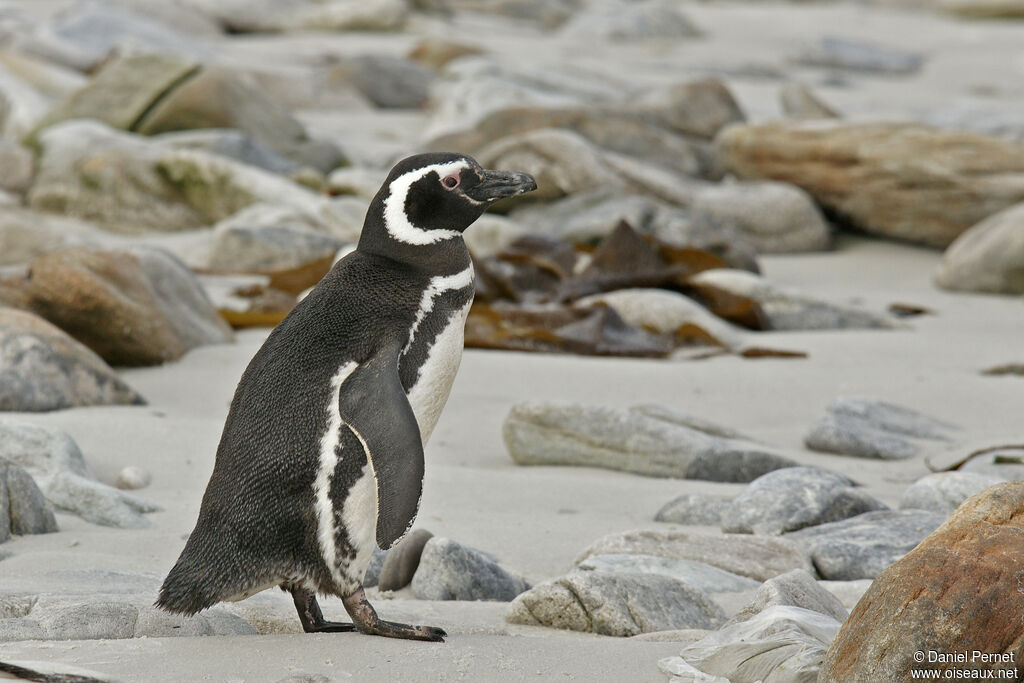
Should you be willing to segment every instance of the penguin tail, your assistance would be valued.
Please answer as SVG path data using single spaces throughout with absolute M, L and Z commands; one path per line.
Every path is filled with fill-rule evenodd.
M 210 586 L 192 571 L 188 571 L 179 560 L 163 582 L 154 605 L 168 612 L 190 616 L 219 602 L 220 598 L 212 591 Z

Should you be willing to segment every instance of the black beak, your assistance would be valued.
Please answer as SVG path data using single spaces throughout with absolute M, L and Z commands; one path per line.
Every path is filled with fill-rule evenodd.
M 482 180 L 466 192 L 467 196 L 477 201 L 484 202 L 492 202 L 496 200 L 526 193 L 538 189 L 535 179 L 527 173 L 488 170 L 484 170 Z

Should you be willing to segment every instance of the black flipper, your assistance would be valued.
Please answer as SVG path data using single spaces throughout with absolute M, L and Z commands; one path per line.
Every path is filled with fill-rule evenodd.
M 390 548 L 410 528 L 418 509 L 424 471 L 424 455 L 419 427 L 400 380 L 398 370 L 399 349 L 393 346 L 381 350 L 373 358 L 359 366 L 340 386 L 339 409 L 341 418 L 364 444 L 376 479 L 377 493 L 377 515 L 376 538 L 378 546 L 384 549 Z

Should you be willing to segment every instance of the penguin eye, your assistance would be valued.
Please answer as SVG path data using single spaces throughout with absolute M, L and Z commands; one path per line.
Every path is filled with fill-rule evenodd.
M 457 174 L 453 174 L 447 176 L 442 179 L 442 184 L 448 189 L 453 189 L 457 187 L 460 183 L 460 176 Z

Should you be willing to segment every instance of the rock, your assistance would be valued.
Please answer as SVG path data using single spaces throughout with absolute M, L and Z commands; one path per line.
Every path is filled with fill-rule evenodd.
M 583 306 L 602 304 L 612 307 L 627 324 L 661 333 L 667 333 L 699 345 L 709 344 L 729 349 L 738 349 L 743 344 L 740 332 L 735 327 L 715 316 L 702 306 L 684 295 L 661 289 L 636 289 L 619 290 L 582 298 L 577 303 Z
M 127 490 L 135 490 L 144 488 L 150 485 L 152 481 L 152 474 L 147 470 L 137 466 L 127 466 L 119 472 L 115 481 L 115 485 L 118 489 Z
M 1004 482 L 1003 478 L 964 471 L 951 471 L 930 474 L 918 480 L 904 491 L 900 498 L 899 508 L 904 509 L 918 509 L 927 510 L 948 515 L 958 508 L 964 500 L 989 487 Z
M 222 608 L 214 608 L 189 617 L 168 613 L 152 606 L 139 609 L 134 631 L 134 637 L 176 637 L 257 635 L 257 630 L 242 618 Z
M 832 37 L 825 37 L 806 47 L 794 60 L 800 64 L 878 73 L 897 74 L 910 74 L 919 70 L 924 60 L 921 55 L 872 44 Z
M 109 234 L 90 224 L 49 214 L 44 214 L 19 207 L 4 207 L 0 212 L 0 266 L 20 264 L 27 264 L 36 257 L 47 252 L 67 247 L 85 245 L 95 245 L 104 241 Z
M 188 5 L 200 10 L 220 23 L 226 30 L 236 33 L 263 32 L 286 32 L 308 30 L 322 30 L 345 31 L 351 30 L 390 31 L 402 27 L 408 12 L 408 5 L 401 0 L 364 0 L 358 3 L 352 3 L 345 0 L 296 0 L 283 4 L 275 0 L 185 0 Z
M 659 574 L 609 573 L 598 571 L 575 571 L 563 577 L 541 584 L 518 596 L 512 603 L 506 617 L 510 623 L 537 625 L 623 637 L 649 632 L 688 628 L 714 628 L 724 620 L 725 614 L 705 593 L 680 580 Z
M 732 501 L 731 497 L 697 493 L 695 494 L 685 494 L 674 499 L 662 507 L 655 516 L 655 521 L 680 524 L 720 526 L 722 515 Z
M 714 436 L 732 439 L 751 441 L 756 441 L 748 436 L 729 427 L 659 404 L 642 404 L 629 407 L 630 412 L 640 415 L 690 428 Z
M 35 140 L 40 131 L 61 122 L 76 119 L 95 119 L 117 129 L 128 131 L 135 130 L 154 104 L 199 72 L 201 67 L 195 60 L 169 54 L 141 54 L 117 58 L 107 64 L 85 85 L 60 102 L 37 124 L 35 132 L 30 137 L 30 142 Z
M 816 97 L 806 86 L 793 82 L 782 85 L 779 95 L 781 109 L 786 117 L 794 119 L 835 119 L 840 117 L 836 111 Z
M 374 198 L 386 178 L 386 174 L 379 170 L 359 167 L 342 167 L 331 172 L 326 179 L 326 191 L 332 195 L 354 195 L 370 201 Z
M 736 182 L 702 187 L 694 196 L 691 207 L 735 228 L 738 233 L 760 253 L 784 253 L 826 250 L 830 243 L 830 229 L 820 211 L 806 192 L 792 185 L 775 182 Z
M 403 588 L 411 583 L 419 566 L 424 547 L 434 534 L 424 529 L 418 529 L 413 531 L 392 548 L 388 552 L 379 573 L 378 586 L 380 591 L 393 591 Z
M 35 168 L 35 155 L 27 148 L 14 142 L 6 140 L 0 140 L 0 189 L 17 194 L 24 194 L 31 184 Z
M 869 398 L 855 397 L 838 397 L 826 408 L 826 415 L 812 426 L 804 439 L 805 446 L 813 450 L 857 457 L 891 460 L 915 457 L 921 453 L 921 448 L 916 439 L 947 441 L 951 430 L 957 429 L 953 425 L 934 419 L 907 408 Z
M 530 402 L 514 406 L 503 424 L 503 438 L 512 458 L 520 465 L 569 465 L 596 466 L 654 476 L 702 479 L 717 481 L 748 482 L 769 471 L 795 465 L 793 461 L 777 452 L 757 444 L 714 436 L 683 425 L 633 412 L 607 408 Z
M 707 140 L 714 139 L 718 132 L 730 124 L 743 122 L 746 118 L 728 87 L 716 77 L 678 83 L 646 92 L 637 99 L 632 99 L 623 105 L 636 108 L 646 116 L 651 117 L 669 129 L 681 134 Z
M 17 535 L 36 534 L 56 532 L 58 528 L 52 507 L 47 501 L 32 477 L 21 466 L 0 457 L 0 542 L 7 540 L 11 534 Z
M 661 0 L 647 0 L 640 2 L 620 3 L 580 13 L 562 27 L 561 36 L 590 41 L 596 40 L 618 42 L 639 42 L 676 40 L 700 36 L 701 32 L 696 27 L 679 9 L 677 5 Z
M 58 14 L 49 22 L 39 26 L 33 35 L 25 37 L 21 42 L 24 49 L 83 71 L 93 71 L 113 54 L 147 52 L 163 54 L 184 55 L 206 59 L 213 57 L 213 49 L 195 32 L 197 25 L 209 31 L 209 27 L 192 14 L 187 26 L 175 26 L 167 22 L 167 6 L 172 3 L 162 3 L 166 12 L 154 12 L 151 4 L 141 7 L 126 2 L 126 7 L 113 6 L 113 3 L 80 2 Z
M 656 200 L 638 195 L 631 195 L 608 197 L 604 191 L 580 192 L 543 205 L 526 205 L 513 211 L 511 215 L 514 219 L 531 227 L 531 232 L 556 240 L 587 243 L 606 239 L 620 223 L 625 222 L 641 233 L 647 233 L 661 207 Z
M 138 234 L 154 230 L 177 231 L 194 229 L 208 224 L 201 212 L 181 201 L 180 191 L 164 177 L 157 165 L 160 153 L 138 136 L 118 132 L 98 122 L 74 120 L 58 124 L 42 131 L 37 138 L 42 149 L 36 176 L 28 195 L 28 202 L 33 209 L 58 213 L 68 217 L 91 221 L 109 230 L 129 234 Z
M 139 246 L 118 251 L 81 249 L 52 252 L 33 260 L 27 287 L 31 308 L 87 345 L 108 362 L 121 365 L 151 365 L 177 359 L 191 349 L 204 344 L 223 343 L 233 340 L 231 330 L 219 316 L 188 267 L 164 250 Z
M 250 135 L 240 130 L 227 128 L 208 128 L 203 129 L 175 131 L 154 135 L 152 141 L 171 149 L 196 150 L 218 155 L 249 166 L 297 180 L 303 170 L 296 161 L 287 158 Z
M 945 251 L 941 265 L 935 276 L 936 284 L 950 290 L 1004 294 L 1024 294 L 1024 202 L 992 215 L 962 233 Z
M 432 600 L 478 600 L 509 601 L 530 587 L 524 580 L 507 572 L 488 556 L 475 549 L 463 546 L 450 539 L 436 537 L 427 540 L 411 583 L 414 595 L 419 599 Z
M 419 109 L 427 103 L 432 82 L 435 78 L 434 73 L 410 60 L 393 56 L 369 54 L 356 57 L 338 67 L 334 71 L 342 70 L 350 74 L 348 78 L 363 95 L 377 107 L 388 109 Z
M 147 135 L 190 129 L 215 128 L 233 128 L 241 131 L 282 155 L 326 173 L 344 161 L 343 155 L 329 143 L 311 141 L 303 125 L 277 102 L 254 85 L 225 68 L 207 66 L 182 81 L 172 90 L 153 102 L 143 117 L 131 128 L 136 132 Z
M 578 571 L 596 571 L 610 573 L 643 574 L 658 574 L 678 579 L 693 587 L 710 594 L 747 591 L 759 588 L 757 581 L 718 568 L 701 562 L 637 554 L 606 554 L 589 556 L 577 565 Z
M 428 36 L 416 43 L 406 56 L 411 60 L 438 71 L 442 70 L 449 62 L 464 57 L 483 54 L 483 50 L 479 47 L 437 36 Z
M 748 620 L 727 626 L 684 648 L 679 656 L 660 660 L 659 665 L 663 672 L 673 677 L 669 681 L 699 681 L 703 683 L 752 683 L 756 681 L 813 683 L 817 680 L 827 648 L 840 628 L 840 623 L 831 617 L 798 607 L 779 605 L 770 607 Z
M 870 511 L 889 509 L 886 505 L 856 486 L 851 480 L 840 474 L 813 467 L 791 467 L 765 474 L 749 484 L 722 512 L 722 530 L 728 533 L 751 533 L 777 535 L 790 531 L 848 518 Z
M 49 640 L 79 640 L 131 638 L 134 634 L 138 612 L 137 608 L 127 602 L 97 601 L 77 605 L 55 606 L 47 610 L 38 609 L 33 610 L 33 618 L 37 621 Z
M 959 671 L 981 679 L 993 670 L 995 678 L 1007 677 L 1000 670 L 1016 669 L 1008 677 L 1019 676 L 1021 644 L 1020 614 L 1024 613 L 1024 595 L 1017 586 L 1024 569 L 1024 556 L 1020 551 L 1024 534 L 1024 483 L 1005 483 L 989 488 L 964 502 L 943 526 L 933 533 L 914 550 L 880 575 L 857 605 L 829 649 L 822 671 L 823 682 L 863 680 L 902 680 L 914 668 L 938 672 L 936 678 L 953 676 L 946 671 Z M 985 652 L 986 659 L 919 663 L 914 654 L 920 652 L 954 653 Z
M 378 548 L 374 548 L 370 563 L 364 575 L 363 582 L 363 587 L 374 587 L 378 585 L 380 575 L 384 561 L 389 553 Z
M 594 542 L 577 556 L 575 563 L 579 564 L 594 555 L 618 554 L 637 554 L 701 562 L 743 576 L 762 581 L 794 569 L 813 570 L 807 556 L 795 542 L 782 538 L 742 535 L 709 534 L 689 531 L 656 529 L 658 530 L 639 530 L 605 536 Z
M 817 582 L 820 586 L 828 591 L 839 600 L 847 610 L 852 610 L 873 582 L 870 578 L 850 581 L 832 581 L 824 580 Z
M 729 269 L 710 269 L 691 276 L 690 281 L 700 294 L 706 291 L 723 291 L 731 295 L 749 298 L 758 304 L 767 318 L 769 329 L 782 330 L 858 329 L 882 329 L 899 327 L 897 323 L 884 314 L 828 302 L 796 290 L 779 286 L 766 279 L 745 270 Z
M 0 130 L 7 139 L 19 139 L 34 128 L 36 122 L 46 114 L 52 105 L 51 99 L 23 80 L 4 62 L 0 67 Z
M 507 249 L 514 243 L 527 235 L 527 228 L 521 223 L 514 219 L 495 214 L 486 213 L 473 224 L 473 229 L 464 233 L 463 238 L 472 255 L 479 259 L 489 257 Z
M 866 232 L 943 249 L 963 232 L 988 216 L 1024 200 L 1024 144 L 963 132 L 951 132 L 916 123 L 854 123 L 818 121 L 814 122 L 785 122 L 731 127 L 718 137 L 715 143 L 726 167 L 742 179 L 775 179 L 802 187 L 824 208 Z
M 783 538 L 794 541 L 806 549 L 819 575 L 826 579 L 839 580 L 852 580 L 876 577 L 890 565 L 907 553 L 945 520 L 945 515 L 921 510 L 881 510 L 866 513 L 843 520 L 806 528 L 785 534 Z
M 498 140 L 479 152 L 478 161 L 484 166 L 490 168 L 517 168 L 532 175 L 537 181 L 538 191 L 534 192 L 535 201 L 546 201 L 578 192 L 604 187 L 614 188 L 622 184 L 619 178 L 602 160 L 600 152 L 581 136 L 569 131 L 557 129 L 540 129 Z
M 819 584 L 810 573 L 802 569 L 796 569 L 766 581 L 761 585 L 751 602 L 730 619 L 726 626 L 749 620 L 769 608 L 775 606 L 792 606 L 829 616 L 841 623 L 850 615 L 839 599 Z
M 290 208 L 264 204 L 254 204 L 215 225 L 206 265 L 212 269 L 230 271 L 256 271 L 294 268 L 315 261 L 333 256 L 346 242 L 333 236 L 315 230 L 316 220 Z
M 141 513 L 157 511 L 160 507 L 97 481 L 75 443 L 66 433 L 24 423 L 0 423 L 0 457 L 19 465 L 31 475 L 45 496 L 55 508 L 75 514 L 98 525 L 128 528 L 141 528 L 149 525 Z
M 87 405 L 144 404 L 143 398 L 124 383 L 100 357 L 55 326 L 32 314 L 0 306 L 0 410 L 24 412 L 48 411 Z
M 582 3 L 578 0 L 450 0 L 451 7 L 455 10 L 492 14 L 517 20 L 535 22 L 546 28 L 553 29 L 562 24 L 580 9 Z
M 940 0 L 939 7 L 945 12 L 966 18 L 977 19 L 1024 18 L 1024 3 L 1020 0 Z
M 37 621 L 23 617 L 10 618 L 0 619 L 0 642 L 6 642 L 28 640 L 43 640 L 47 639 L 47 635 Z

